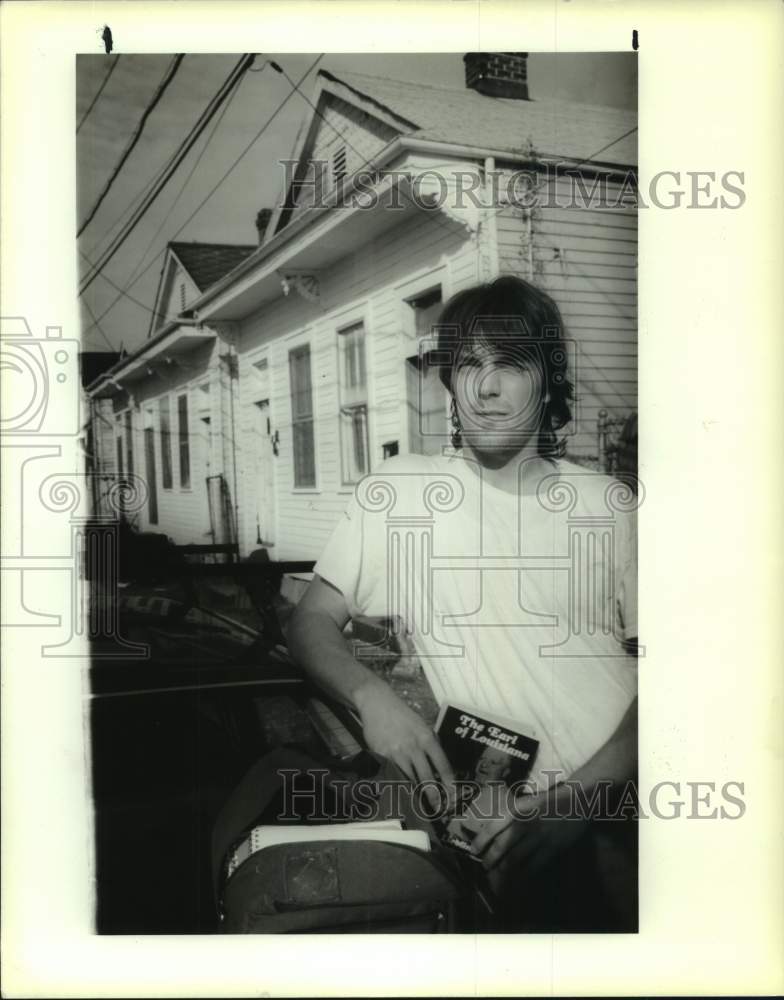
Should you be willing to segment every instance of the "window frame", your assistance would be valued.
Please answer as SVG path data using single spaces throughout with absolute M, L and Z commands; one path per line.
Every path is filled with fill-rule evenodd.
M 171 408 L 171 395 L 167 393 L 157 399 L 158 426 L 160 441 L 161 469 L 161 490 L 171 492 L 174 488 L 174 459 L 172 447 Z M 166 430 L 164 430 L 164 414 L 166 418 Z
M 287 363 L 289 378 L 289 389 L 291 424 L 292 491 L 296 493 L 310 493 L 319 492 L 319 475 L 317 455 L 316 420 L 316 399 L 313 375 L 313 358 L 314 354 L 310 339 L 297 342 L 288 348 Z M 308 375 L 310 402 L 310 415 L 305 417 L 295 414 L 294 371 L 292 360 L 296 355 L 306 355 L 308 359 Z M 310 425 L 313 477 L 313 483 L 297 483 L 297 435 L 296 426 Z
M 145 509 L 145 519 L 149 527 L 156 527 L 160 526 L 159 479 L 159 466 L 156 453 L 156 423 L 155 416 L 157 408 L 153 400 L 150 405 L 145 406 L 142 417 L 141 437 L 144 462 L 144 474 L 145 480 L 148 485 Z M 152 468 L 150 468 L 150 456 Z
M 419 371 L 420 343 L 429 335 L 429 331 L 418 332 L 416 302 L 438 292 L 441 306 L 448 301 L 446 275 L 438 270 L 421 276 L 416 282 L 409 283 L 405 290 L 400 289 L 400 306 L 403 313 L 403 323 L 406 335 L 403 357 L 403 403 L 406 415 L 405 447 L 408 454 L 421 454 L 412 450 L 412 441 L 415 431 L 418 438 L 425 439 L 430 435 L 423 435 L 420 428 L 413 428 L 411 422 L 411 410 L 409 394 L 409 367 L 412 358 L 417 359 L 416 366 Z M 444 446 L 449 442 L 449 393 L 444 389 Z M 441 448 L 435 453 L 423 452 L 423 454 L 441 454 Z
M 122 417 L 123 437 L 125 444 L 125 473 L 129 478 L 134 476 L 135 471 L 134 452 L 134 439 L 133 412 L 131 406 L 123 411 Z
M 178 472 L 177 479 L 180 492 L 192 492 L 192 469 L 190 440 L 191 436 L 190 427 L 191 413 L 190 415 L 189 388 L 176 394 L 177 404 L 177 442 Z M 184 445 L 187 455 L 187 484 L 183 480 L 183 464 L 182 459 Z M 182 410 L 180 404 L 183 399 L 185 403 L 185 425 L 183 434 Z
M 336 339 L 338 386 L 338 435 L 340 455 L 341 487 L 353 487 L 366 475 L 370 473 L 372 468 L 370 422 L 370 368 L 368 356 L 369 337 L 364 316 L 360 316 L 347 323 L 342 323 L 335 331 Z M 347 355 L 347 351 L 340 339 L 357 330 L 362 332 L 360 361 L 358 367 L 363 379 L 362 394 L 349 402 L 344 398 L 351 393 L 346 384 L 344 363 Z M 356 445 L 356 438 L 352 437 L 352 442 L 347 442 L 346 437 L 350 430 L 354 432 L 354 418 L 356 414 L 362 414 L 364 418 L 364 433 L 365 471 L 359 471 L 354 479 L 350 476 L 347 469 L 347 449 Z M 350 417 L 350 421 L 344 418 Z

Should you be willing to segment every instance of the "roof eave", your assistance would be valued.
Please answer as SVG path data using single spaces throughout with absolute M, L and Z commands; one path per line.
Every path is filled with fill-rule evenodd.
M 112 381 L 124 369 L 135 362 L 140 356 L 155 346 L 178 328 L 184 326 L 197 326 L 197 321 L 179 318 L 168 322 L 154 336 L 149 338 L 136 350 L 119 361 L 100 375 L 84 389 L 87 394 L 92 395 L 103 383 Z
M 251 270 L 267 262 L 282 251 L 288 243 L 317 219 L 324 217 L 324 209 L 314 207 L 304 212 L 276 234 L 236 268 L 213 285 L 198 299 L 190 306 L 200 315 L 208 304 L 228 289 Z M 363 173 L 370 173 L 383 167 L 403 150 L 405 137 L 398 136 L 384 147 L 376 157 L 369 161 L 363 169 Z
M 560 163 L 576 165 L 586 161 L 550 154 L 515 153 L 509 150 L 477 147 L 431 139 L 421 139 L 413 136 L 401 135 L 392 140 L 363 168 L 362 173 L 366 174 L 381 169 L 402 152 L 408 151 L 451 155 L 455 157 L 482 160 L 490 158 L 523 164 L 537 164 Z M 287 244 L 317 219 L 323 218 L 323 208 L 311 208 L 295 219 L 230 272 L 204 292 L 191 307 L 207 321 L 209 314 L 206 307 L 252 270 L 264 264 L 283 251 Z M 591 161 L 596 168 L 615 171 L 633 168 L 634 164 L 628 164 Z

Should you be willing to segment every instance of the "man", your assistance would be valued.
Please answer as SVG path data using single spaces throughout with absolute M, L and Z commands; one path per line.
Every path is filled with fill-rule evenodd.
M 588 798 L 604 783 L 619 785 L 634 776 L 636 760 L 636 662 L 626 653 L 636 647 L 635 533 L 628 488 L 618 503 L 618 483 L 565 461 L 558 432 L 570 422 L 572 391 L 559 309 L 547 294 L 518 278 L 504 277 L 456 295 L 440 316 L 437 349 L 432 355 L 451 398 L 453 448 L 436 457 L 399 456 L 362 482 L 318 562 L 312 584 L 293 616 L 289 633 L 290 649 L 316 682 L 359 714 L 368 748 L 392 760 L 413 781 L 453 781 L 453 770 L 429 725 L 399 700 L 389 687 L 350 655 L 341 633 L 352 615 L 364 614 L 402 617 L 437 700 L 515 721 L 517 729 L 540 743 L 531 778 L 533 793 L 509 801 L 492 817 L 475 820 L 473 850 L 496 875 L 496 887 L 511 886 L 510 871 L 530 875 L 537 863 L 564 858 L 585 842 L 586 823 L 575 820 L 556 822 L 537 818 L 566 804 L 567 778 Z

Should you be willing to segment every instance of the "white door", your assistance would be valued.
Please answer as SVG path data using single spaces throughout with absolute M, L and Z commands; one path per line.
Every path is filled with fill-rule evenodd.
M 255 520 L 256 544 L 266 546 L 273 546 L 275 541 L 275 473 L 269 400 L 265 398 L 253 404 L 252 442 L 252 453 L 255 459 L 255 498 L 256 516 Z
M 213 544 L 217 543 L 214 521 L 215 515 L 210 509 L 210 478 L 213 473 L 213 438 L 211 426 L 211 417 L 202 415 L 197 422 L 199 460 L 197 468 L 202 474 L 201 482 L 193 484 L 202 498 L 203 519 L 205 524 L 205 540 Z

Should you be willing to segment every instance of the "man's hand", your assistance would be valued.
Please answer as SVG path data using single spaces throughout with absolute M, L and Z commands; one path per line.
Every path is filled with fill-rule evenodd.
M 412 781 L 440 780 L 448 793 L 454 781 L 453 771 L 435 735 L 428 725 L 385 684 L 380 682 L 357 694 L 356 701 L 366 741 L 369 748 L 394 762 Z
M 473 853 L 480 856 L 486 868 L 491 869 L 513 852 L 515 864 L 524 862 L 529 870 L 533 871 L 576 842 L 586 829 L 586 821 L 571 817 L 559 817 L 545 794 L 519 796 L 516 800 L 500 797 L 498 815 L 485 819 L 468 815 L 461 825 L 476 834 L 471 847 Z

